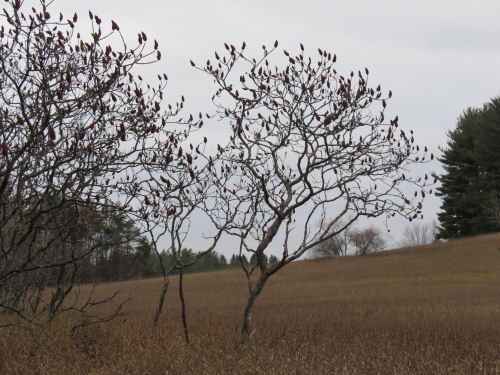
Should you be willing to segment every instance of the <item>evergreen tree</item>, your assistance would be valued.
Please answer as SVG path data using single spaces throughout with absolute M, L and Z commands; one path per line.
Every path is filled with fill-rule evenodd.
M 249 262 L 246 256 L 244 255 L 246 254 L 242 254 L 241 257 L 241 261 L 245 266 L 249 265 Z
M 198 260 L 194 266 L 195 269 L 200 269 L 205 270 L 216 269 L 220 267 L 219 259 L 219 255 L 214 251 L 211 251 L 204 255 Z
M 234 254 L 233 254 L 230 260 L 229 266 L 230 265 L 232 267 L 238 267 L 240 265 L 239 258 Z
M 252 255 L 250 259 L 250 264 L 252 265 L 256 265 L 257 263 L 257 258 L 255 253 L 253 254 Z M 268 264 L 268 258 L 266 254 L 263 254 L 264 263 Z
M 270 255 L 269 259 L 269 263 L 272 264 L 277 263 L 279 261 L 277 257 L 274 255 Z
M 152 248 L 147 238 L 140 235 L 140 231 L 132 221 L 126 218 L 124 214 L 120 212 L 110 210 L 103 213 L 104 217 L 91 220 L 83 221 L 80 225 L 81 228 L 86 230 L 89 234 L 89 242 L 92 247 L 94 243 L 102 245 L 95 250 L 93 255 L 84 266 L 82 270 L 81 281 L 86 282 L 120 280 L 150 276 L 153 274 L 153 265 L 150 261 L 152 253 Z
M 233 254 L 230 260 L 229 265 L 231 267 L 240 267 L 241 265 L 240 260 L 240 256 L 238 255 Z M 249 264 L 248 260 L 245 255 L 246 254 L 242 254 L 241 257 L 241 259 L 244 265 L 248 265 Z
M 500 99 L 495 99 L 480 109 L 468 109 L 459 117 L 456 129 L 448 133 L 449 138 L 447 148 L 442 150 L 443 154 L 439 159 L 443 164 L 445 172 L 441 177 L 442 186 L 437 189 L 437 195 L 443 197 L 442 210 L 438 215 L 440 223 L 438 238 L 453 238 L 495 231 L 500 229 L 498 223 L 494 221 L 495 207 L 495 198 L 500 190 L 500 153 L 498 145 L 500 141 Z
M 219 257 L 219 262 L 220 266 L 225 267 L 228 265 L 227 263 L 227 259 L 226 258 L 222 253 Z
M 494 99 L 489 103 L 485 105 L 479 123 L 477 149 L 477 159 L 481 169 L 481 190 L 485 192 L 485 199 L 483 204 L 488 220 L 488 225 L 493 226 L 493 230 L 500 230 L 500 97 Z

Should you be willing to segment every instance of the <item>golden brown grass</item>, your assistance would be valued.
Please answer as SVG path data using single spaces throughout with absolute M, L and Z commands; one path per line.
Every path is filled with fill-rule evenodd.
M 409 248 L 362 257 L 349 257 L 327 261 L 305 261 L 292 264 L 272 277 L 258 301 L 254 314 L 254 324 L 257 330 L 250 343 L 242 347 L 238 345 L 238 328 L 246 296 L 246 286 L 241 271 L 235 270 L 184 276 L 192 343 L 187 346 L 183 340 L 176 281 L 173 277 L 166 304 L 166 309 L 157 332 L 151 329 L 153 314 L 161 286 L 158 279 L 106 284 L 100 287 L 102 294 L 120 288 L 122 297 L 132 297 L 126 308 L 126 320 L 109 325 L 84 329 L 74 339 L 66 333 L 63 319 L 47 329 L 46 333 L 15 330 L 0 330 L 0 374 L 449 374 L 500 374 L 500 233 L 416 248 Z

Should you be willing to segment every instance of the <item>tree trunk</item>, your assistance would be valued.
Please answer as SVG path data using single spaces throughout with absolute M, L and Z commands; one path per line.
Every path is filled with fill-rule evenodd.
M 164 301 L 169 285 L 169 281 L 168 277 L 165 277 L 164 280 L 163 286 L 158 305 L 157 310 L 156 310 L 154 319 L 153 328 L 157 327 L 164 303 Z
M 188 343 L 188 345 L 190 341 L 189 337 L 189 333 L 187 323 L 186 313 L 186 309 L 183 291 L 183 269 L 181 266 L 179 276 L 179 295 L 181 303 L 182 319 L 184 331 L 185 339 L 186 343 Z
M 241 344 L 245 344 L 249 341 L 255 330 L 250 331 L 251 327 L 251 313 L 256 299 L 261 292 L 269 276 L 270 275 L 265 274 L 261 274 L 258 280 L 256 285 L 251 289 L 244 312 L 243 320 L 243 324 L 241 332 Z

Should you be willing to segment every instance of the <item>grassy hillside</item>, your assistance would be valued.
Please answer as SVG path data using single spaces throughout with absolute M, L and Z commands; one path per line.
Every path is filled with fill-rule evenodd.
M 360 257 L 350 257 L 321 261 L 304 261 L 291 264 L 271 279 L 257 303 L 253 320 L 257 329 L 250 344 L 244 347 L 238 345 L 238 329 L 247 292 L 241 270 L 233 270 L 185 276 L 185 283 L 189 322 L 193 343 L 187 346 L 183 341 L 177 294 L 177 279 L 173 278 L 161 323 L 157 332 L 151 331 L 151 323 L 161 284 L 158 279 L 105 284 L 100 287 L 100 294 L 120 289 L 121 298 L 132 297 L 126 308 L 126 319 L 116 324 L 86 329 L 73 339 L 64 334 L 64 320 L 45 332 L 0 331 L 0 373 L 5 374 L 250 374 L 500 374 L 500 233 L 416 248 L 409 248 Z

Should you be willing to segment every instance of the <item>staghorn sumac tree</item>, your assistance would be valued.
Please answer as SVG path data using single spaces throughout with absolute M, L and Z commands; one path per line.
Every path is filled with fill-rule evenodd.
M 214 220 L 210 214 L 212 210 L 210 202 L 216 200 L 216 189 L 210 182 L 209 174 L 214 158 L 206 156 L 207 137 L 202 141 L 195 145 L 186 142 L 176 146 L 168 140 L 165 147 L 154 150 L 151 158 L 169 160 L 175 147 L 177 154 L 177 163 L 175 167 L 169 163 L 144 163 L 142 172 L 146 176 L 140 189 L 139 197 L 144 194 L 147 204 L 141 210 L 143 216 L 149 218 L 145 223 L 146 228 L 152 240 L 153 248 L 157 255 L 163 279 L 163 284 L 153 322 L 154 328 L 158 325 L 165 299 L 170 283 L 169 275 L 174 271 L 179 271 L 179 296 L 181 304 L 181 315 L 186 343 L 190 341 L 187 321 L 185 300 L 183 286 L 183 275 L 185 269 L 192 266 L 214 249 L 223 233 L 231 227 L 238 205 L 229 207 L 234 212 L 215 222 L 219 225 L 211 229 L 209 223 Z M 183 254 L 185 241 L 189 238 L 192 221 L 195 216 L 198 223 L 204 219 L 206 247 L 193 252 L 187 259 Z M 175 261 L 170 264 L 165 263 L 162 253 L 172 255 Z M 198 120 L 202 124 L 202 114 Z
M 186 128 L 173 131 L 169 124 L 183 106 L 183 100 L 173 106 L 162 104 L 163 94 L 167 81 L 167 75 L 158 75 L 158 84 L 150 85 L 134 72 L 139 65 L 154 63 L 161 58 L 157 41 L 147 41 L 146 33 L 140 32 L 134 47 L 127 46 L 116 21 L 104 22 L 90 11 L 91 31 L 81 35 L 77 28 L 78 14 L 67 19 L 60 15 L 55 16 L 49 12 L 50 1 L 41 0 L 39 9 L 24 9 L 21 0 L 10 0 L 1 16 L 0 41 L 0 190 L 0 313 L 10 313 L 36 324 L 49 321 L 62 312 L 70 310 L 85 313 L 103 301 L 96 300 L 92 294 L 84 300 L 75 288 L 80 273 L 81 263 L 91 261 L 93 254 L 101 248 L 114 245 L 103 240 L 91 229 L 106 218 L 107 212 L 124 213 L 129 217 L 147 219 L 143 216 L 144 206 L 148 206 L 147 196 L 140 196 L 144 163 L 155 163 L 148 156 L 168 139 L 178 142 L 186 138 L 194 121 L 185 121 Z M 108 319 L 88 312 L 84 324 Z M 175 153 L 171 159 L 161 161 L 162 165 L 176 165 Z
M 251 314 L 255 301 L 272 275 L 289 263 L 301 257 L 306 251 L 335 236 L 361 217 L 371 217 L 400 215 L 411 221 L 421 215 L 422 201 L 430 182 L 427 177 L 413 177 L 407 172 L 413 164 L 424 162 L 434 157 L 414 143 L 413 132 L 400 129 L 397 117 L 386 120 L 383 113 L 392 92 L 384 93 L 380 86 L 371 87 L 368 69 L 343 76 L 335 70 L 336 55 L 320 49 L 316 58 L 305 56 L 303 44 L 295 57 L 284 49 L 284 57 L 272 56 L 279 46 L 276 41 L 273 48 L 263 47 L 261 56 L 253 58 L 245 52 L 245 43 L 239 48 L 225 43 L 225 52 L 215 52 L 215 62 L 209 61 L 199 69 L 212 77 L 217 87 L 213 98 L 219 118 L 232 129 L 230 142 L 226 147 L 219 146 L 219 158 L 211 176 L 223 202 L 240 206 L 232 227 L 228 232 L 240 239 L 240 260 L 245 253 L 253 254 L 257 262 L 253 265 L 241 265 L 248 279 L 248 298 L 244 311 L 240 337 L 243 343 L 249 340 L 254 331 L 251 326 Z M 281 253 L 277 263 L 266 263 L 266 251 L 280 245 Z M 219 212 L 221 218 L 231 212 L 221 205 Z M 277 58 L 277 63 L 271 62 L 271 57 Z

